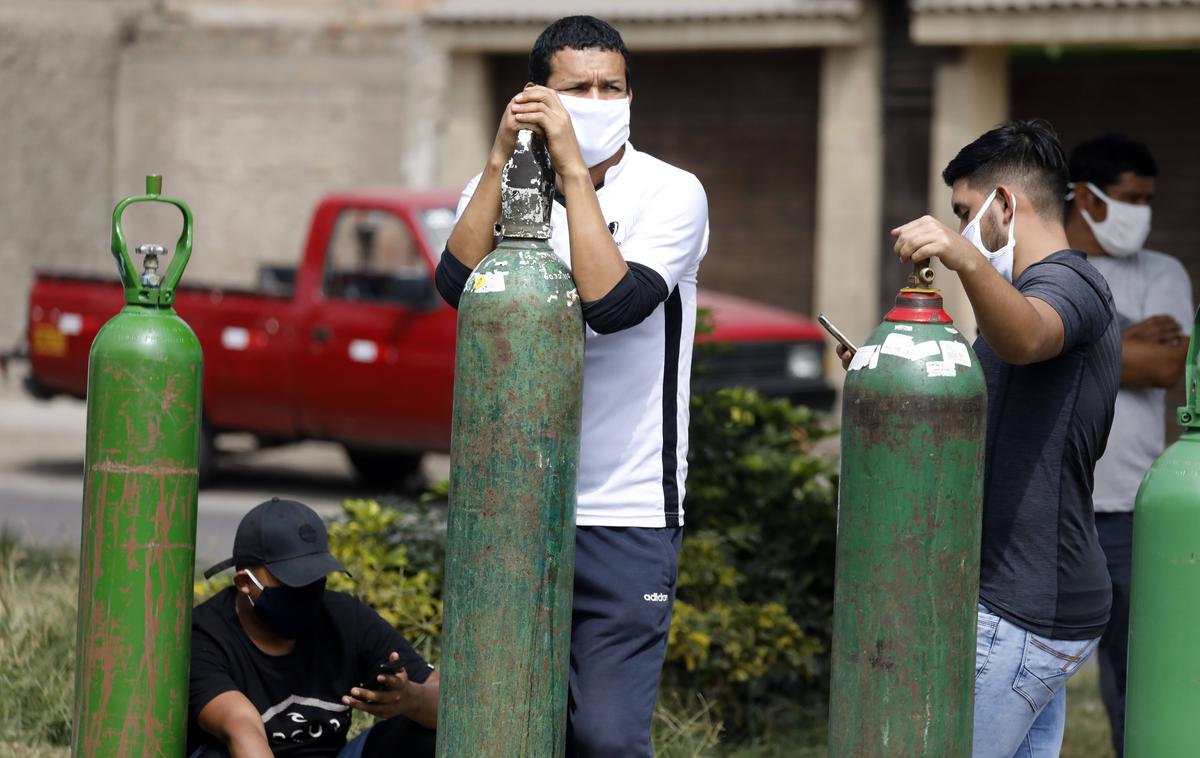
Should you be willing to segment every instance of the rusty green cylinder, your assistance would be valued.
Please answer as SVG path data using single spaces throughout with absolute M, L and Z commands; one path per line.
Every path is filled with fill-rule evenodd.
M 443 758 L 486 755 L 501 758 L 564 756 L 573 577 L 576 486 L 581 420 L 584 324 L 574 282 L 547 242 L 553 174 L 543 147 L 528 131 L 522 131 L 513 157 L 503 171 L 501 243 L 473 271 L 459 304 L 446 565 L 443 652 L 437 755 Z
M 1195 637 L 1200 626 L 1200 494 L 1200 362 L 1198 358 L 1198 333 L 1194 326 L 1186 364 L 1186 404 L 1178 410 L 1177 419 L 1184 428 L 1183 436 L 1160 455 L 1143 479 L 1135 501 L 1125 739 L 1125 755 L 1134 758 L 1193 755 L 1200 750 L 1200 662 Z M 1196 313 L 1196 326 L 1200 327 L 1200 312 Z
M 974 352 L 943 310 L 941 298 L 934 291 L 902 290 L 895 307 L 858 352 L 846 376 L 843 398 L 841 472 L 838 517 L 829 743 L 829 754 L 841 758 L 892 756 L 970 756 L 972 748 L 973 690 L 986 419 L 986 386 Z
M 197 456 L 201 418 L 202 351 L 196 336 L 172 308 L 175 290 L 191 252 L 192 216 L 183 201 L 161 197 L 161 178 L 148 177 L 146 194 L 122 200 L 114 210 L 112 247 L 125 293 L 126 306 L 99 331 L 91 348 L 88 373 L 86 441 L 77 637 L 73 749 L 74 756 L 181 756 L 186 748 L 189 657 L 197 500 Z M 152 245 L 139 248 L 146 258 L 146 273 L 138 275 L 127 250 L 120 222 L 125 208 L 141 202 L 163 202 L 176 206 L 183 214 L 183 229 L 166 275 L 159 276 L 158 259 L 165 251 Z

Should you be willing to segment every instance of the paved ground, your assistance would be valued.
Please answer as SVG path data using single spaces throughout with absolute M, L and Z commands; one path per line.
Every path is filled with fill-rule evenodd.
M 24 366 L 16 363 L 6 379 L 0 374 L 0 529 L 7 529 L 23 540 L 43 544 L 79 545 L 80 533 L 86 414 L 83 402 L 60 397 L 48 402 L 33 401 L 21 388 Z M 236 525 L 247 509 L 273 495 L 286 496 L 302 500 L 326 516 L 338 513 L 338 502 L 344 497 L 367 497 L 375 494 L 358 485 L 339 445 L 312 442 L 266 450 L 253 450 L 250 440 L 234 437 L 220 442 L 229 453 L 221 458 L 219 482 L 200 493 L 197 544 L 198 563 L 202 567 L 229 554 Z M 433 478 L 445 478 L 448 468 L 445 456 L 427 456 L 426 473 Z

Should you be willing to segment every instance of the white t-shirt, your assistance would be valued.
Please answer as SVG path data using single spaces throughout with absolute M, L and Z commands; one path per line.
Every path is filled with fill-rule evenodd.
M 1096 512 L 1129 512 L 1133 510 L 1137 492 L 1144 475 L 1165 447 L 1165 389 L 1151 387 L 1130 387 L 1122 385 L 1116 400 L 1114 418 L 1105 453 L 1097 463 L 1093 498 Z M 1194 317 L 1190 280 L 1184 267 L 1173 257 L 1150 250 L 1143 250 L 1126 258 L 1107 256 L 1089 256 L 1088 261 L 1100 271 L 1108 282 L 1113 295 L 1121 329 L 1156 315 L 1169 315 L 1181 324 L 1185 334 L 1190 334 Z
M 625 259 L 649 267 L 661 276 L 670 294 L 644 321 L 630 328 L 607 335 L 586 329 L 581 451 L 578 472 L 577 525 L 648 527 L 682 526 L 687 465 L 691 361 L 695 326 L 697 274 L 708 245 L 708 210 L 705 192 L 696 176 L 639 151 L 627 142 L 621 161 L 608 170 L 596 195 L 612 236 Z M 571 264 L 566 208 L 557 200 L 553 205 L 551 246 L 568 268 Z M 481 177 L 477 176 L 465 187 L 456 212 L 460 218 Z

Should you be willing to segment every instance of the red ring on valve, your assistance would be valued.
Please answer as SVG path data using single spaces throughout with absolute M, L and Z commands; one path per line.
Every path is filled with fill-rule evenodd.
M 928 323 L 936 324 L 941 323 L 949 324 L 953 322 L 951 318 L 943 309 L 943 299 L 936 290 L 901 289 L 896 298 L 895 307 L 885 316 L 884 321 L 893 322 Z

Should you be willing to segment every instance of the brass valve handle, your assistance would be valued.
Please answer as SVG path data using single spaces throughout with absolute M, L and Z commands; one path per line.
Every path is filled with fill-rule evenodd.
M 935 276 L 933 268 L 920 261 L 914 264 L 914 270 L 908 277 L 908 283 L 911 288 L 928 288 L 932 286 Z

